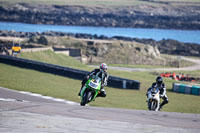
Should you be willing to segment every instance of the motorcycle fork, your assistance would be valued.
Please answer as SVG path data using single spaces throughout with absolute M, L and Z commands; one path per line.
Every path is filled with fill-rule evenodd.
M 83 86 L 83 87 L 80 94 L 81 94 L 81 97 L 83 97 L 83 95 L 86 89 L 86 86 Z
M 95 90 L 94 93 L 93 97 L 91 101 L 94 101 L 97 96 L 100 92 L 99 90 L 98 92 L 98 94 Z

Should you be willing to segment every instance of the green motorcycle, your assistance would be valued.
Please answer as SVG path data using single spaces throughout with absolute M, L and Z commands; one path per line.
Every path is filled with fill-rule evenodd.
M 85 84 L 81 91 L 80 95 L 81 97 L 81 101 L 80 105 L 82 106 L 86 106 L 84 105 L 90 102 L 93 101 L 94 101 L 97 96 L 100 92 L 101 84 L 101 78 L 98 77 L 98 76 L 94 76 L 88 80 Z

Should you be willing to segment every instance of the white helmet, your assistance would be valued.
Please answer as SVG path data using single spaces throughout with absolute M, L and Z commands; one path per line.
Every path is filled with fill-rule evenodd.
M 102 71 L 106 72 L 108 67 L 107 64 L 103 63 L 100 65 L 100 70 L 104 70 Z

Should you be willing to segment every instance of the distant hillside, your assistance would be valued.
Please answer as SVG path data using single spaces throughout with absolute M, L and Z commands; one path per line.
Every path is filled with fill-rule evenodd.
M 30 33 L 29 36 L 31 38 L 26 38 L 25 33 L 21 32 L 13 32 L 12 35 L 16 34 L 19 36 L 23 34 L 24 36 L 21 40 L 22 48 L 35 47 L 47 47 L 51 46 L 61 50 L 79 51 L 79 55 L 75 57 L 86 63 L 98 63 L 105 62 L 111 64 L 138 64 L 149 65 L 170 66 L 174 66 L 174 67 L 178 66 L 178 59 L 176 58 L 166 57 L 160 56 L 160 52 L 157 46 L 153 46 L 136 42 L 137 41 L 131 41 L 119 40 L 112 38 L 106 40 L 104 39 L 95 39 L 83 38 L 90 35 L 82 35 L 82 38 L 75 38 L 71 36 L 65 35 L 62 33 L 57 33 L 51 32 L 39 34 L 37 33 Z M 7 49 L 11 49 L 12 43 L 13 38 L 6 36 L 8 37 L 0 37 L 0 51 L 4 51 Z M 63 34 L 60 36 L 57 34 Z
M 76 34 L 60 32 L 45 32 L 41 33 L 35 32 L 24 32 L 6 31 L 0 31 L 0 37 L 21 37 L 19 38 L 13 39 L 15 38 L 10 39 L 11 43 L 7 44 L 8 48 L 11 48 L 12 44 L 12 40 L 15 40 L 15 42 L 19 42 L 19 41 L 23 42 L 23 40 L 27 41 L 29 37 L 29 41 L 35 42 L 37 43 L 37 47 L 41 47 L 45 45 L 48 45 L 51 40 L 55 46 L 57 44 L 63 44 L 63 46 L 67 40 L 69 45 L 71 41 L 70 41 L 66 39 L 57 39 L 57 37 L 60 38 L 65 37 L 81 39 L 86 39 L 105 40 L 111 41 L 114 40 L 121 40 L 117 42 L 123 41 L 128 43 L 132 42 L 139 43 L 137 44 L 149 45 L 157 48 L 161 54 L 179 55 L 182 56 L 195 56 L 200 57 L 200 44 L 184 43 L 174 40 L 167 39 L 167 40 L 164 39 L 160 41 L 156 41 L 152 39 L 142 39 L 126 37 L 119 36 L 115 36 L 110 38 L 106 36 L 100 36 L 88 34 L 82 34 L 78 33 Z M 5 39 L 0 39 L 0 43 L 5 44 L 8 42 L 9 38 Z M 36 47 L 30 43 L 26 45 L 25 46 L 27 48 Z M 74 47 L 80 44 L 80 40 L 73 43 L 75 43 Z M 53 39 L 48 40 L 43 36 L 49 36 Z M 93 44 L 92 40 L 91 42 L 91 46 Z M 87 43 L 90 44 L 89 40 Z M 27 39 L 22 39 L 24 38 L 28 38 Z M 0 46 L 0 50 L 1 52 L 1 48 Z

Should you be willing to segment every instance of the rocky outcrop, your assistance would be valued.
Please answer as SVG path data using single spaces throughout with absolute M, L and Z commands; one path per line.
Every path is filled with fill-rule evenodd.
M 111 64 L 139 64 L 167 66 L 170 66 L 177 67 L 178 61 L 176 58 L 166 57 L 166 58 L 161 57 L 158 48 L 155 46 L 147 45 L 135 42 L 136 41 L 131 41 L 113 40 L 107 40 L 85 39 L 80 39 L 68 37 L 42 36 L 45 37 L 48 43 L 48 45 L 55 46 L 61 46 L 66 48 L 75 49 L 81 49 L 82 56 L 84 60 L 85 63 L 98 63 L 105 62 Z M 31 43 L 39 43 L 40 36 L 36 36 L 33 40 L 35 41 Z
M 100 36 L 88 34 L 77 34 L 58 32 L 54 32 L 52 31 L 40 33 L 34 32 L 25 32 L 5 31 L 0 31 L 0 36 L 4 36 L 21 37 L 31 38 L 29 40 L 30 43 L 33 42 L 45 45 L 46 45 L 50 44 L 48 42 L 44 36 L 49 36 L 54 37 L 58 36 L 62 37 L 66 36 L 76 38 L 92 39 L 107 40 L 121 40 L 131 42 L 136 42 L 147 45 L 148 48 L 148 45 L 159 48 L 158 49 L 158 52 L 157 49 L 148 49 L 150 52 L 151 53 L 151 51 L 155 51 L 156 52 L 151 54 L 155 57 L 155 53 L 159 55 L 159 52 L 163 54 L 177 55 L 190 56 L 195 56 L 200 57 L 200 45 L 198 44 L 184 43 L 174 40 L 169 40 L 171 39 L 166 40 L 156 41 L 152 39 L 142 39 L 126 37 L 117 36 L 109 38 L 109 37 L 104 36 Z M 88 42 L 88 44 L 93 45 L 93 42 Z M 62 41 L 60 42 L 59 41 L 57 42 L 62 43 Z M 55 37 L 54 42 L 56 39 Z M 138 50 L 139 52 L 139 47 Z
M 86 39 L 82 39 L 74 38 L 67 36 L 55 36 L 39 35 L 35 35 L 37 36 L 32 36 L 32 37 L 23 42 L 23 46 L 26 45 L 34 44 L 46 46 L 61 47 L 65 49 L 80 49 L 81 51 L 81 56 L 86 58 L 85 62 L 93 63 L 97 63 L 104 62 L 118 64 L 151 64 L 158 65 L 163 64 L 163 62 L 159 60 L 160 56 L 159 50 L 155 47 L 134 42 L 130 42 L 117 40 L 108 40 Z M 9 44 L 9 42 L 5 43 L 3 43 L 3 46 L 8 46 L 5 44 Z
M 97 63 L 104 62 L 114 64 L 139 64 L 171 66 L 176 66 L 178 60 L 173 58 L 165 57 L 164 58 L 160 56 L 160 52 L 157 46 L 153 46 L 136 42 L 131 38 L 127 39 L 133 41 L 124 41 L 126 38 L 120 37 L 121 39 L 114 38 L 110 38 L 103 36 L 99 36 L 101 37 L 85 34 L 70 34 L 58 32 L 34 33 L 28 33 L 9 31 L 0 31 L 0 53 L 3 54 L 2 51 L 7 51 L 11 49 L 12 43 L 12 39 L 17 38 L 21 40 L 21 44 L 22 48 L 28 48 L 45 47 L 50 46 L 62 49 L 64 50 L 68 49 L 74 50 L 78 50 L 81 55 L 80 59 L 86 63 Z M 19 38 L 22 34 L 26 38 Z M 153 42 L 158 43 L 152 40 L 148 42 Z M 10 38 L 11 32 L 12 36 Z M 77 52 L 75 51 L 75 52 L 77 56 Z M 75 36 L 80 37 L 76 38 Z M 104 38 L 106 39 L 99 39 Z M 134 39 L 139 40 L 141 39 Z
M 157 41 L 149 39 L 137 39 L 138 42 L 149 45 L 158 47 L 159 51 L 164 54 L 176 55 L 189 56 L 195 56 L 200 57 L 200 44 L 184 43 L 174 40 L 168 39 L 166 40 L 164 39 L 160 41 Z
M 39 24 L 43 24 L 66 25 L 71 25 L 94 26 L 101 26 L 124 27 L 147 28 L 177 29 L 200 29 L 200 17 L 199 6 L 174 6 L 167 4 L 164 6 L 160 6 L 142 5 L 115 7 L 110 8 L 102 7 L 67 6 L 49 5 L 31 5 L 23 3 L 19 4 L 5 6 L 0 6 L 0 21 L 5 21 L 18 22 Z

